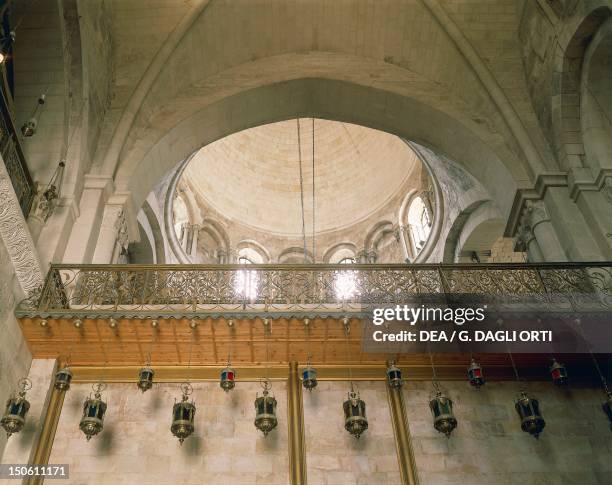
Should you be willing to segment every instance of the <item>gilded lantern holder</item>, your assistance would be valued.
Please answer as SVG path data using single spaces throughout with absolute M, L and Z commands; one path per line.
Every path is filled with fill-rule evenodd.
M 4 414 L 0 421 L 0 425 L 3 427 L 7 434 L 8 439 L 12 434 L 20 432 L 24 427 L 27 414 L 30 407 L 29 401 L 25 398 L 27 391 L 31 389 L 32 384 L 29 378 L 21 378 L 18 382 L 18 386 L 19 390 L 17 394 L 14 394 L 7 400 Z
M 83 407 L 83 414 L 79 426 L 81 430 L 86 436 L 87 442 L 94 436 L 100 433 L 103 429 L 105 413 L 107 409 L 107 404 L 101 398 L 102 391 L 106 388 L 106 384 L 102 382 L 98 382 L 92 386 L 94 393 L 94 397 L 88 397 L 85 401 Z
M 181 446 L 185 439 L 195 431 L 194 420 L 196 409 L 195 403 L 193 401 L 189 402 L 189 397 L 193 392 L 193 388 L 190 383 L 181 383 L 182 397 L 180 402 L 175 402 L 173 409 L 173 418 L 171 426 L 171 433 L 178 438 Z
M 263 389 L 262 396 L 257 395 L 254 403 L 256 414 L 254 423 L 256 428 L 263 432 L 264 436 L 265 436 L 277 426 L 278 422 L 276 415 L 277 402 L 274 396 L 270 394 L 271 386 L 270 380 L 266 379 L 260 383 Z

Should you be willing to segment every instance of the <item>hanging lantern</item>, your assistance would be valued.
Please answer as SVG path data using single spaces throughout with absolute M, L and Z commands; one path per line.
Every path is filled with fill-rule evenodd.
M 55 389 L 61 391 L 65 391 L 69 390 L 71 381 L 73 376 L 68 366 L 65 367 L 56 372 L 55 376 L 54 385 Z
M 538 399 L 530 398 L 525 391 L 522 390 L 515 404 L 515 408 L 521 419 L 521 427 L 523 431 L 532 435 L 537 439 L 544 428 L 546 423 L 540 413 Z
M 368 423 L 366 415 L 366 403 L 360 399 L 359 393 L 351 389 L 348 394 L 348 399 L 343 404 L 345 419 L 345 429 L 359 440 L 360 435 L 368 429 Z
M 317 373 L 316 369 L 311 366 L 310 361 L 308 361 L 307 366 L 303 369 L 302 374 L 302 379 L 303 387 L 311 391 L 318 385 L 317 379 Z
M 397 366 L 396 368 L 394 361 L 390 361 L 386 371 L 387 376 L 387 380 L 389 387 L 394 388 L 401 388 L 403 384 L 402 376 L 401 371 Z
M 182 446 L 184 439 L 191 435 L 194 430 L 194 418 L 196 410 L 195 404 L 193 401 L 189 402 L 189 395 L 192 394 L 193 390 L 192 386 L 188 383 L 183 383 L 181 387 L 183 394 L 180 402 L 175 402 L 173 409 L 173 419 L 171 427 L 171 431 L 173 435 L 179 438 L 179 442 Z
M 152 388 L 153 384 L 153 380 L 155 373 L 148 363 L 144 367 L 139 370 L 139 378 L 137 384 L 137 386 L 143 393 Z
M 478 389 L 485 384 L 485 381 L 483 373 L 482 368 L 474 359 L 472 359 L 470 365 L 467 370 L 468 377 L 470 385 Z
M 234 369 L 230 367 L 230 363 L 229 360 L 227 366 L 221 371 L 220 380 L 220 386 L 226 393 L 235 387 L 235 383 L 236 373 Z
M 79 426 L 80 428 L 86 436 L 87 441 L 102 431 L 104 416 L 107 408 L 107 404 L 101 400 L 101 392 L 105 389 L 106 385 L 102 381 L 93 386 L 94 394 L 93 398 L 90 397 L 85 400 L 83 408 L 83 414 Z
M 549 369 L 552 380 L 555 385 L 560 386 L 566 385 L 568 382 L 568 374 L 566 368 L 563 364 L 558 363 L 556 359 L 553 358 L 552 363 Z
M 269 380 L 266 380 L 262 382 L 263 391 L 262 396 L 257 395 L 255 402 L 256 417 L 254 423 L 256 428 L 262 431 L 265 437 L 266 435 L 277 426 L 278 422 L 276 415 L 277 402 L 274 396 L 269 394 L 271 387 Z
M 24 426 L 27 413 L 30 407 L 30 403 L 25 398 L 26 393 L 32 386 L 31 381 L 27 378 L 21 378 L 18 383 L 19 391 L 17 395 L 13 394 L 7 401 L 4 415 L 0 421 L 1 426 L 5 429 L 8 438 L 14 433 L 20 432 Z
M 457 421 L 453 413 L 453 401 L 442 393 L 441 389 L 437 389 L 435 394 L 431 399 L 429 404 L 434 418 L 434 427 L 437 431 L 445 434 L 448 439 L 457 425 Z

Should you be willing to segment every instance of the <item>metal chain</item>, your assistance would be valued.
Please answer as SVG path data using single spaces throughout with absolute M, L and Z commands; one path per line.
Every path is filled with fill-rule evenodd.
M 302 165 L 301 141 L 300 120 L 298 117 L 297 119 L 298 150 L 299 160 L 299 166 L 300 188 L 301 207 L 302 227 L 303 242 L 304 258 L 304 262 L 307 262 L 307 245 L 306 240 L 305 219 L 304 196 L 303 176 Z
M 315 217 L 315 120 L 313 116 L 312 121 L 312 251 L 313 263 L 316 262 L 316 249 L 315 236 L 316 232 Z

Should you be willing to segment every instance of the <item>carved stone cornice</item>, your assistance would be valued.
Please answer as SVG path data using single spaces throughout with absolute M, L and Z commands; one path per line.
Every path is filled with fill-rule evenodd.
M 0 162 L 0 233 L 14 267 L 15 274 L 24 293 L 28 295 L 38 290 L 43 284 L 43 277 L 36 249 L 16 196 L 9 176 L 3 162 Z
M 532 187 L 524 187 L 517 190 L 504 232 L 504 237 L 514 237 L 519 229 L 525 208 L 527 202 L 531 200 L 542 200 L 546 191 L 550 187 L 559 187 L 568 186 L 568 177 L 567 173 L 561 172 L 553 172 L 539 175 Z

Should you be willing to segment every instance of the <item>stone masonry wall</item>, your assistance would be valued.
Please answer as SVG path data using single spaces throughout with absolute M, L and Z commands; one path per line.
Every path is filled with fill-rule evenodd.
M 3 242 L 0 239 L 0 367 L 0 409 L 4 410 L 4 405 L 10 394 L 16 389 L 17 381 L 22 377 L 27 377 L 31 361 L 31 355 L 13 313 L 16 305 L 19 301 L 16 281 L 12 264 Z M 2 456 L 6 443 L 6 433 L 0 432 L 0 456 Z
M 390 413 L 387 400 L 387 393 L 384 382 L 357 382 L 361 397 L 366 403 L 366 412 L 370 428 L 357 440 L 345 430 L 342 404 L 346 400 L 349 387 L 348 382 L 333 382 L 320 382 L 315 391 L 303 393 L 304 404 L 305 438 L 308 482 L 317 485 L 393 485 L 400 484 L 399 470 Z
M 262 393 L 258 382 L 240 382 L 231 393 L 224 393 L 216 382 L 193 384 L 194 390 L 193 396 L 197 408 L 195 418 L 195 433 L 180 446 L 178 440 L 170 432 L 172 405 L 181 395 L 178 384 L 158 384 L 143 395 L 134 384 L 110 384 L 103 394 L 108 406 L 104 430 L 88 443 L 79 428 L 83 402 L 92 389 L 89 384 L 74 384 L 66 396 L 49 463 L 69 463 L 71 483 L 92 485 L 149 484 L 165 484 L 284 485 L 288 482 L 288 459 L 286 386 L 284 382 L 273 382 L 273 389 L 278 403 L 277 414 L 280 424 L 265 438 L 254 426 L 254 400 L 257 392 Z
M 404 387 L 406 408 L 420 482 L 420 485 L 468 485 L 561 484 L 600 485 L 612 483 L 612 464 L 609 459 L 612 448 L 612 435 L 606 415 L 602 411 L 603 392 L 599 389 L 570 388 L 566 390 L 556 388 L 549 382 L 529 383 L 528 389 L 539 401 L 542 414 L 547 424 L 538 440 L 521 431 L 519 418 L 514 408 L 514 402 L 520 386 L 514 382 L 489 382 L 480 390 L 471 389 L 467 382 L 443 382 L 443 386 L 454 401 L 454 411 L 459 423 L 449 440 L 434 429 L 428 402 L 432 387 L 430 382 L 408 382 Z

